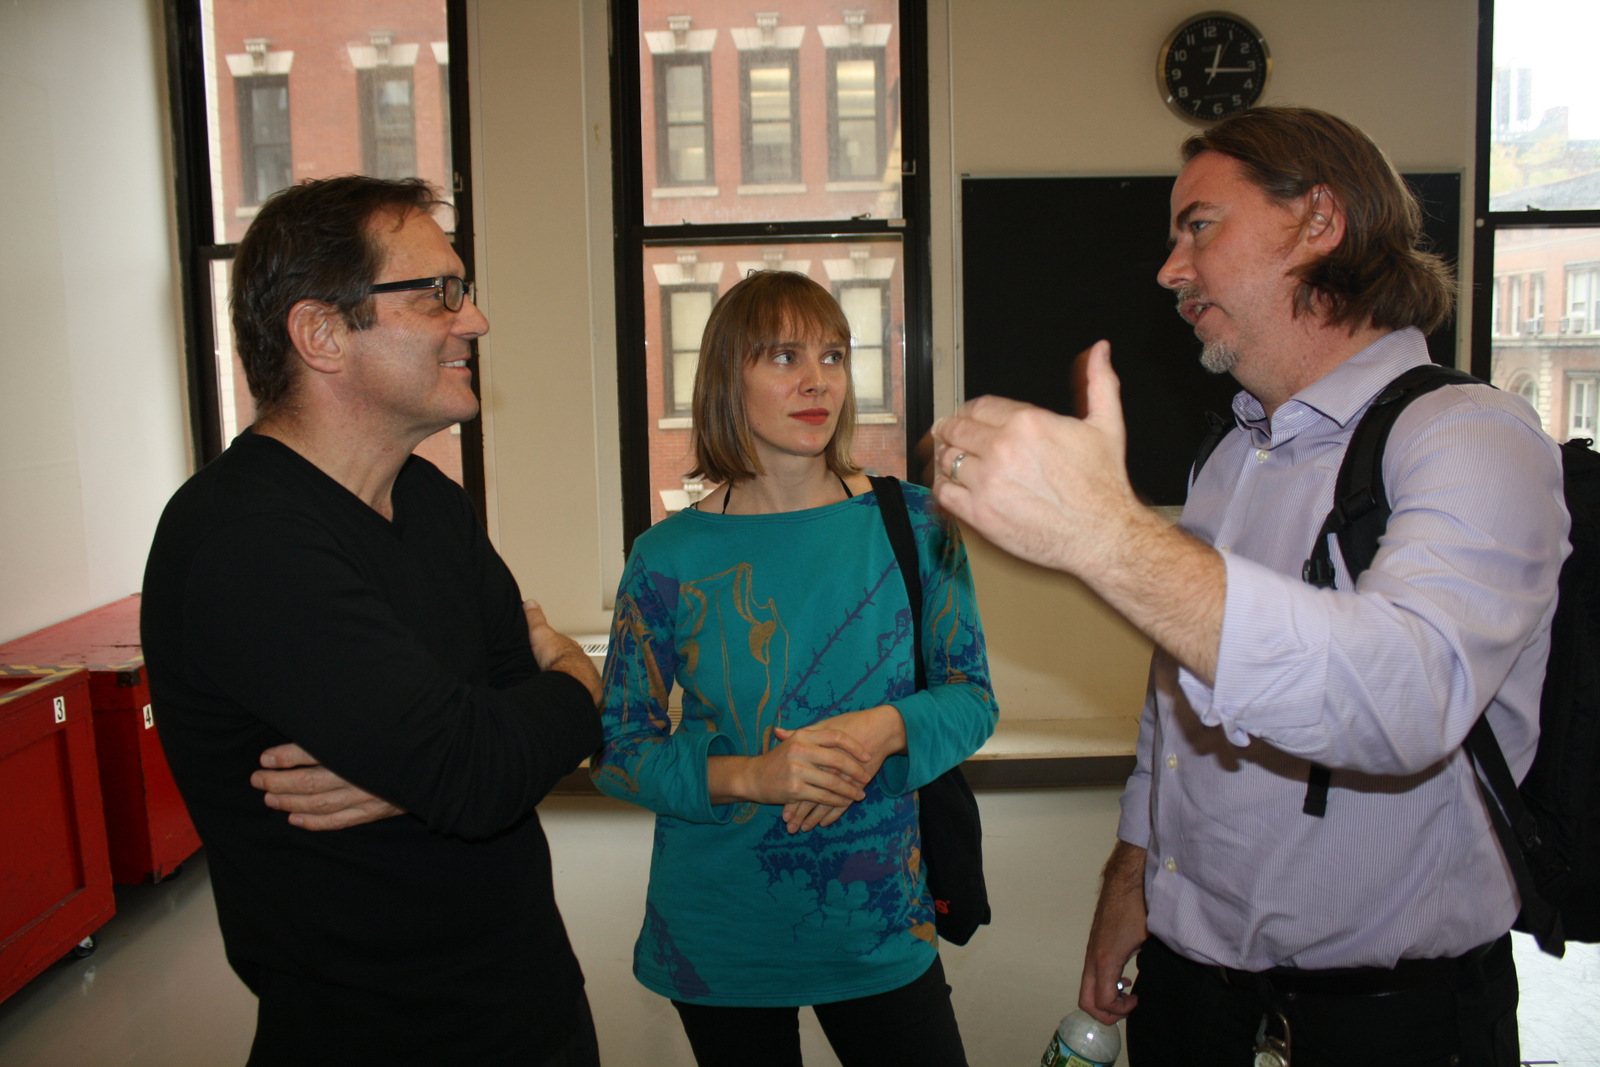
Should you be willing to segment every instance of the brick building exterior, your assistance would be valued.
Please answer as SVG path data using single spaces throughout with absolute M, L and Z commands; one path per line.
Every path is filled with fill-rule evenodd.
M 443 0 L 386 0 L 365 4 L 324 4 L 300 0 L 213 0 L 204 45 L 208 70 L 214 226 L 218 243 L 235 244 L 242 237 L 261 202 L 274 191 L 305 179 L 361 172 L 389 178 L 422 176 L 449 198 L 454 187 L 450 140 L 446 15 Z M 223 403 L 233 402 L 224 422 L 231 432 L 249 425 L 255 411 L 233 350 L 224 311 L 217 327 Z M 460 483 L 462 466 L 458 431 L 453 427 L 427 440 L 416 450 Z M 214 272 L 215 307 L 226 309 L 227 262 L 218 262 Z M 449 227 L 448 211 L 439 220 Z
M 824 0 L 752 5 L 703 0 L 641 0 L 638 35 L 644 215 L 646 225 L 715 224 L 901 217 L 898 6 L 890 0 L 832 3 Z M 904 377 L 904 258 L 899 240 L 889 238 L 647 245 L 644 255 L 644 303 L 653 522 L 715 487 L 689 482 L 689 398 L 701 329 L 715 299 L 753 268 L 804 272 L 838 297 L 852 325 L 853 369 L 860 412 L 853 458 L 872 473 L 905 474 Z

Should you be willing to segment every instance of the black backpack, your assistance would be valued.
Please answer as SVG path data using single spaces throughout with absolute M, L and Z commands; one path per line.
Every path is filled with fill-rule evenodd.
M 1486 719 L 1480 716 L 1463 744 L 1479 768 L 1478 784 L 1524 904 L 1514 928 L 1534 935 L 1543 951 L 1561 957 L 1566 939 L 1600 942 L 1600 456 L 1585 438 L 1561 445 L 1564 493 L 1571 520 L 1572 552 L 1562 567 L 1540 712 L 1540 740 L 1532 767 L 1518 788 Z M 1452 368 L 1429 364 L 1407 370 L 1380 392 L 1354 430 L 1338 474 L 1333 505 L 1301 573 L 1308 583 L 1330 589 L 1335 582 L 1327 535 L 1335 535 L 1352 580 L 1370 565 L 1391 512 L 1381 474 L 1384 449 L 1393 423 L 1411 400 L 1448 383 L 1488 384 Z M 1328 770 L 1313 764 L 1303 811 L 1319 818 L 1327 811 Z M 1214 417 L 1193 469 L 1195 475 L 1231 425 Z

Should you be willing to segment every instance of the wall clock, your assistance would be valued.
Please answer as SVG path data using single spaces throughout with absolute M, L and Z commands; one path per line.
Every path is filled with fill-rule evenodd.
M 1252 24 L 1234 14 L 1214 11 L 1196 15 L 1184 21 L 1165 41 L 1157 55 L 1157 86 L 1167 106 L 1187 121 L 1199 124 L 1214 122 L 1250 108 L 1261 99 L 1271 71 L 1271 59 L 1265 40 Z

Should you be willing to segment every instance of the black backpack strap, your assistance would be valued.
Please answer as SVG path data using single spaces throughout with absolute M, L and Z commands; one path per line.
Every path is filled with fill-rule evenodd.
M 918 691 L 928 688 L 922 652 L 922 587 L 916 545 L 900 481 L 893 477 L 870 476 L 869 480 L 878 498 L 879 511 L 901 572 L 911 609 L 915 652 L 914 659 L 915 683 Z
M 1304 581 L 1322 588 L 1334 588 L 1335 573 L 1328 545 L 1330 535 L 1336 536 L 1352 582 L 1371 564 L 1391 513 L 1381 468 L 1387 440 L 1398 416 L 1413 399 L 1449 383 L 1481 383 L 1480 379 L 1452 368 L 1430 363 L 1411 368 L 1394 379 L 1376 396 L 1353 430 L 1336 480 L 1333 505 L 1318 534 L 1301 572 Z M 1325 816 L 1331 771 L 1312 763 L 1302 813 L 1318 818 Z
M 1208 409 L 1203 413 L 1206 421 L 1206 431 L 1201 441 L 1191 468 L 1189 483 L 1192 487 L 1201 470 L 1211 455 L 1230 431 L 1235 427 L 1235 422 L 1227 419 Z
M 1544 846 L 1536 821 L 1528 810 L 1485 715 L 1480 715 L 1463 744 L 1481 772 L 1475 779 L 1516 885 L 1522 905 L 1516 928 L 1533 934 L 1542 950 L 1559 958 L 1564 955 L 1565 938 L 1561 913 L 1541 895 L 1528 861 L 1528 856 L 1543 856 Z
M 1353 431 L 1336 482 L 1333 505 L 1303 567 L 1303 580 L 1322 588 L 1334 587 L 1334 571 L 1328 549 L 1328 535 L 1336 535 L 1352 581 L 1370 565 L 1391 513 L 1381 468 L 1387 441 L 1395 421 L 1411 401 L 1446 384 L 1484 383 L 1465 372 L 1435 364 L 1424 364 L 1402 373 L 1377 395 Z

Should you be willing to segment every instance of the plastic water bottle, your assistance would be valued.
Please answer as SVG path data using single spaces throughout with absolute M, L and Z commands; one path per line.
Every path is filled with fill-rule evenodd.
M 1112 1067 L 1120 1051 L 1120 1034 L 1116 1025 L 1107 1025 L 1100 1023 L 1082 1009 L 1076 1009 L 1062 1019 L 1041 1061 L 1041 1067 Z

